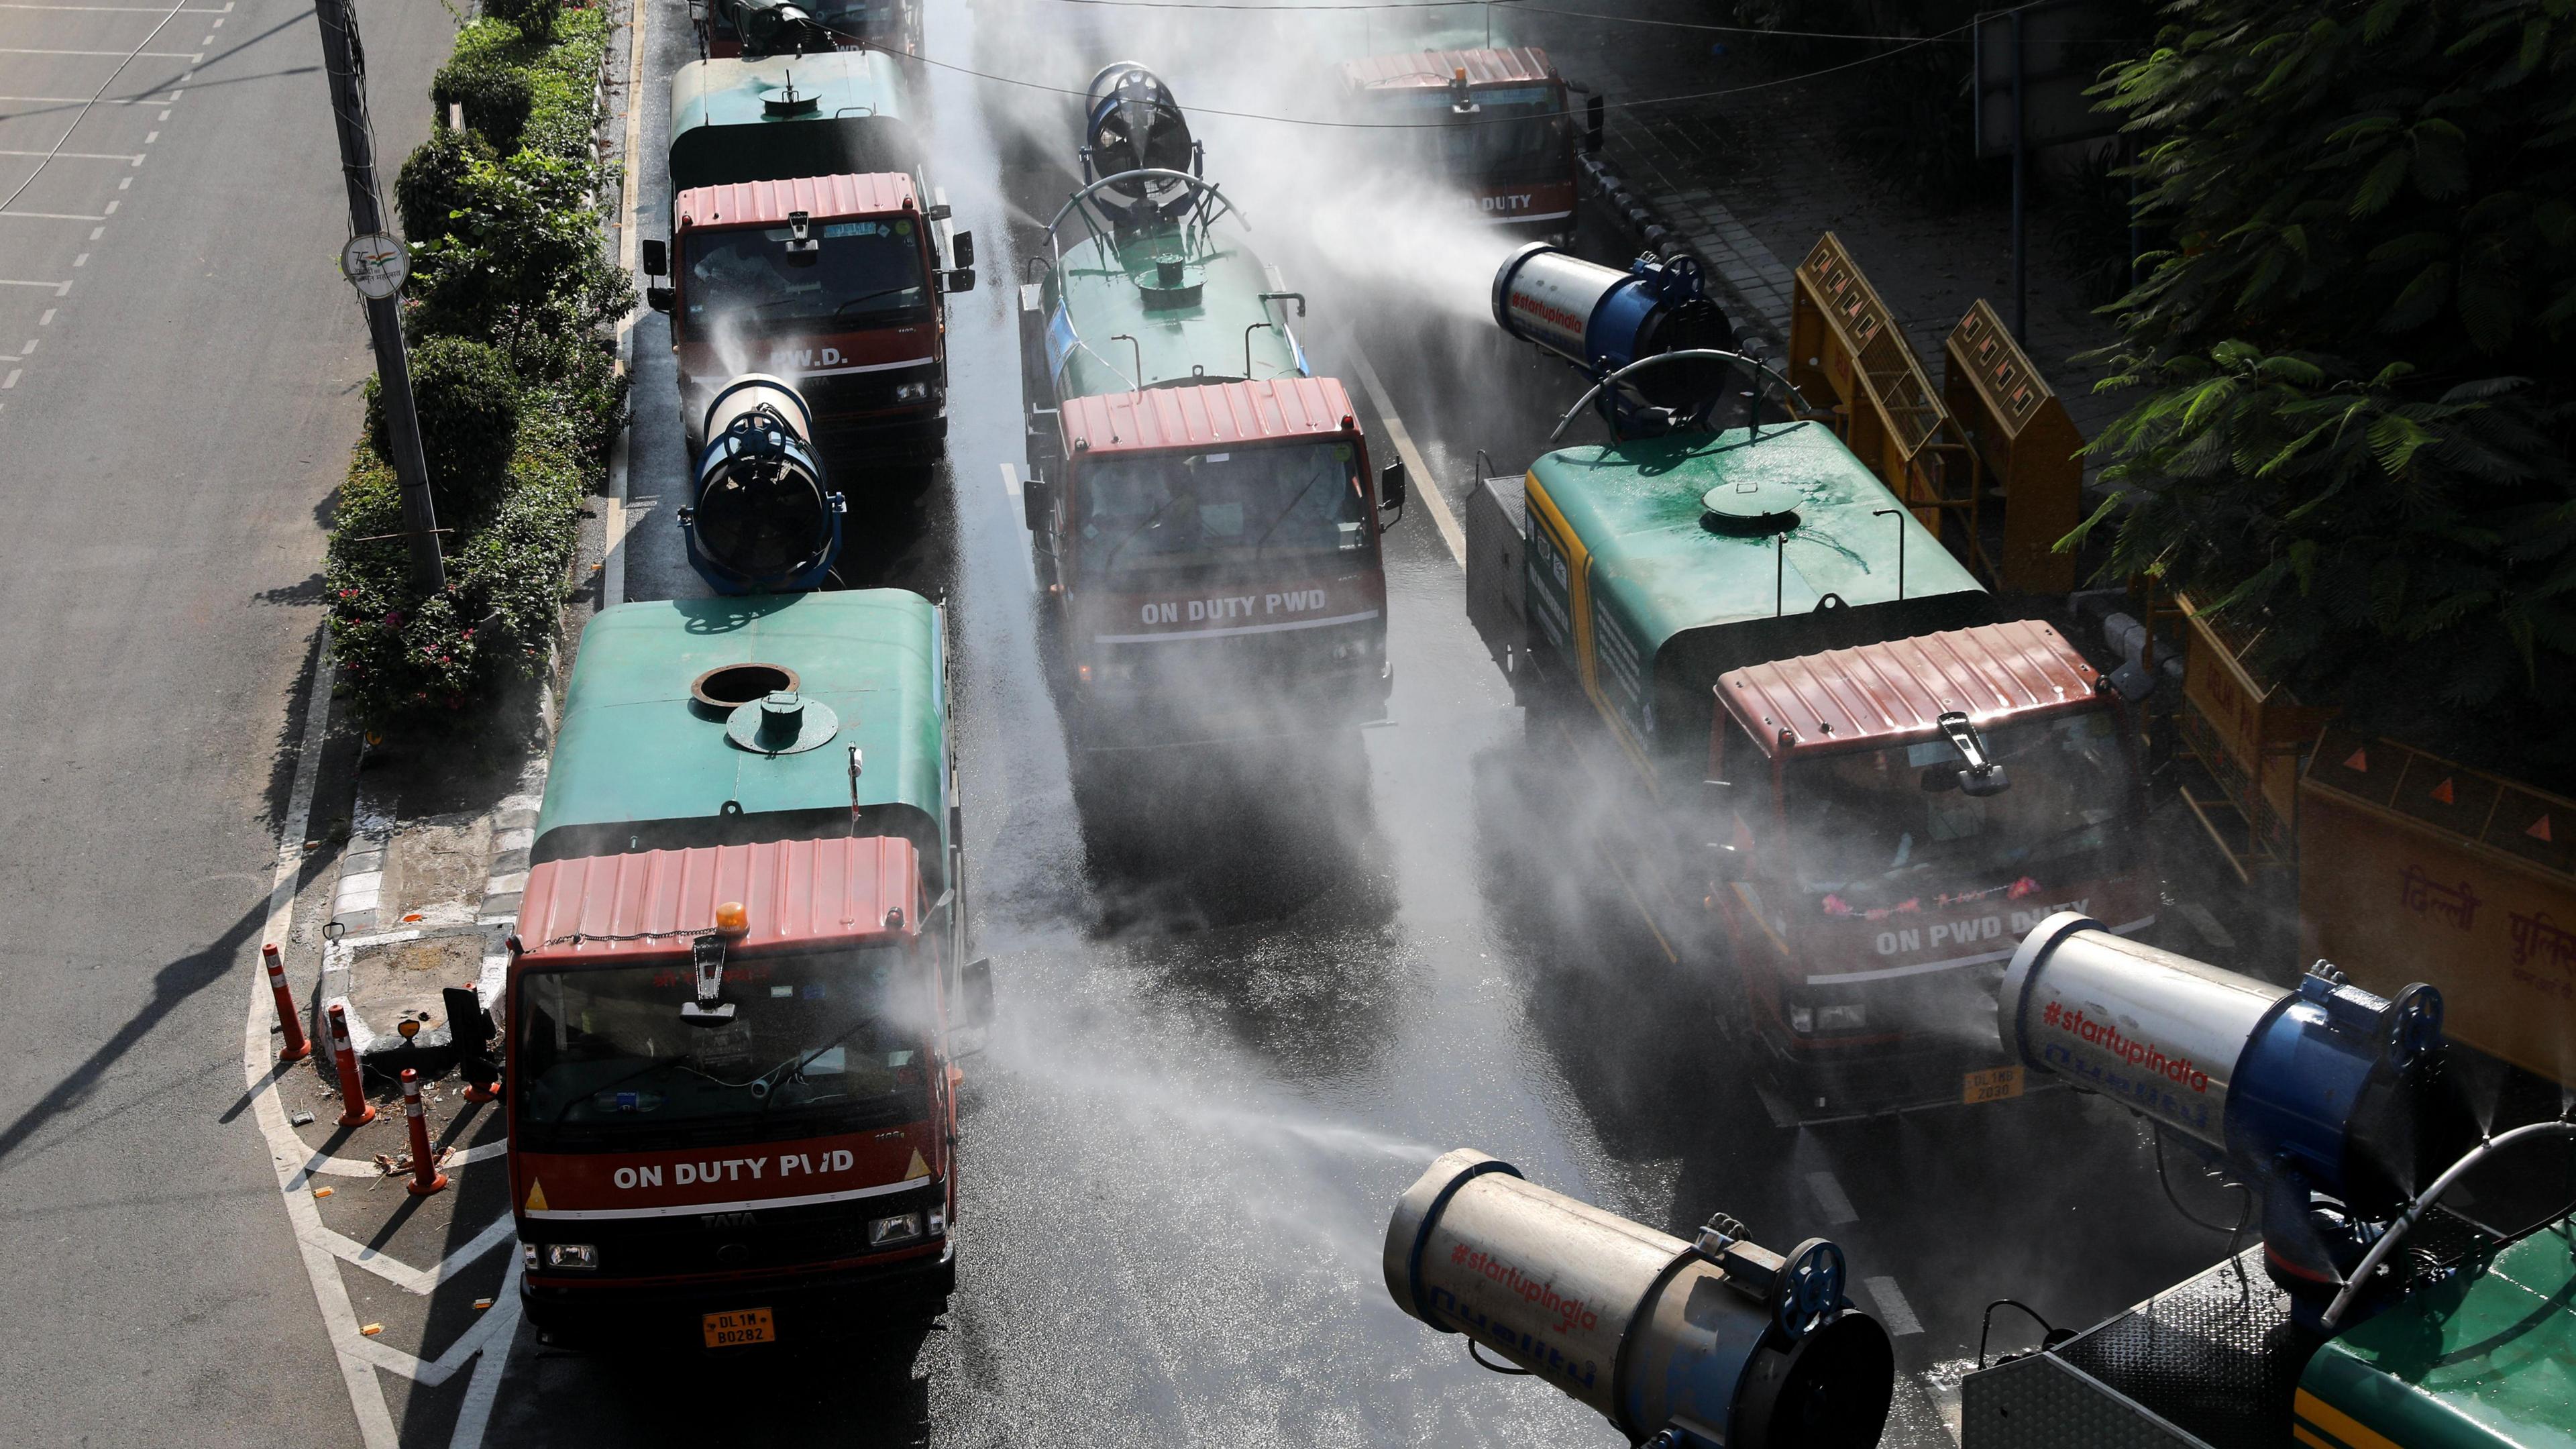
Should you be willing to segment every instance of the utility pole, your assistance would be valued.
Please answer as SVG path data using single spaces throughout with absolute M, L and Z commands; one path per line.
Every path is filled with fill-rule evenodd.
M 385 231 L 376 182 L 364 87 L 364 60 L 352 0 L 314 0 L 347 189 L 352 238 L 342 253 L 343 272 L 364 297 L 380 384 L 380 400 L 400 491 L 414 587 L 425 594 L 442 591 L 446 583 L 400 319 L 398 293 L 408 271 L 408 254 Z

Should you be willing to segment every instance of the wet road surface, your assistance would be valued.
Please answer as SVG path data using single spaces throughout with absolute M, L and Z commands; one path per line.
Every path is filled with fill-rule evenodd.
M 946 460 L 926 470 L 849 466 L 851 583 L 914 587 L 950 602 L 976 953 L 994 957 L 1001 1017 L 964 1093 L 959 1294 L 940 1324 L 869 1345 L 689 1366 L 557 1353 L 521 1335 L 490 1438 L 507 1444 L 620 1444 L 750 1432 L 817 1434 L 834 1443 L 1617 1443 L 1602 1419 L 1534 1381 L 1497 1378 L 1391 1306 L 1378 1267 L 1387 1211 L 1436 1152 L 1468 1144 L 1513 1161 L 1532 1179 L 1684 1235 L 1722 1207 L 1778 1249 L 1810 1235 L 1837 1236 L 1851 1255 L 1856 1300 L 1894 1331 L 1904 1380 L 1888 1444 L 1946 1444 L 1941 1387 L 1975 1351 L 1979 1309 L 2008 1294 L 2079 1326 L 2207 1263 L 2224 1245 L 2176 1219 L 2158 1194 L 2146 1139 L 2116 1109 L 2062 1095 L 1807 1132 L 1774 1128 L 1715 1028 L 1709 983 L 1684 941 L 1676 961 L 1584 840 L 1532 805 L 1526 782 L 1572 766 L 1536 740 L 1464 617 L 1460 566 L 1421 502 L 1385 538 L 1394 687 L 1387 724 L 1286 749 L 1188 761 L 1142 828 L 1088 828 L 1068 786 L 1063 737 L 1038 662 L 1027 539 L 1005 474 L 1020 465 L 1016 263 L 1070 185 L 1076 108 L 931 69 L 933 176 L 982 245 L 981 287 L 950 302 L 951 434 Z M 1352 379 L 1362 349 L 1388 389 L 1366 420 L 1377 461 L 1395 458 L 1384 410 L 1394 408 L 1454 512 L 1481 448 L 1517 472 L 1579 390 L 1570 374 L 1453 310 L 1434 318 L 1303 270 L 1294 227 L 1255 233 L 1315 301 L 1303 335 L 1321 373 Z M 639 328 L 627 598 L 700 594 L 669 515 L 685 485 L 666 329 L 649 314 Z M 1002 70 L 1064 6 L 933 10 L 929 55 Z M 662 80 L 692 49 L 666 6 L 647 73 L 646 150 L 663 134 Z M 1051 152 L 993 128 L 1054 109 Z M 2176 1182 L 2205 1217 L 2234 1206 L 2203 1183 Z M 647 158 L 649 215 L 667 196 Z M 1224 181 L 1229 157 L 1211 142 L 1209 174 Z M 2017 1321 L 1996 1346 L 2028 1346 Z

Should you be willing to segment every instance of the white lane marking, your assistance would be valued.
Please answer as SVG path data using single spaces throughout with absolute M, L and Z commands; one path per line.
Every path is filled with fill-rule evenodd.
M 58 296 L 67 294 L 73 283 L 69 281 L 43 281 L 8 279 L 0 279 L 0 285 L 49 288 L 55 290 Z M 50 312 L 46 315 L 50 318 Z
M 2222 950 L 2233 949 L 2236 944 L 2235 938 L 2206 908 L 2195 902 L 2182 902 L 2174 907 L 2194 929 L 2214 947 Z
M 274 1007 L 262 972 L 253 970 L 247 998 L 243 1064 L 257 1122 L 270 1149 L 286 1211 L 366 1449 L 395 1449 L 399 1439 L 372 1361 L 334 1257 L 315 1240 L 323 1230 L 313 1198 L 299 1188 L 306 1178 L 298 1165 L 309 1152 L 290 1126 L 275 1087 L 279 1077 L 298 1068 L 276 1065 L 269 1033 Z M 307 838 L 328 712 L 333 665 L 326 642 L 316 661 L 287 809 L 279 827 L 278 852 L 262 941 L 282 944 L 291 929 L 295 889 L 302 862 L 301 840 Z
M 131 164 L 138 161 L 139 157 L 133 153 L 92 153 L 46 152 L 27 150 L 0 150 L 0 156 L 27 157 L 40 157 L 51 156 L 56 159 L 103 160 L 125 161 Z
M 183 7 L 176 1 L 132 51 L 124 53 L 118 64 L 80 107 L 51 149 L 58 153 L 64 148 L 108 89 L 114 85 L 135 58 L 156 53 L 144 51 L 177 16 Z M 53 156 L 49 154 L 36 165 L 6 197 L 0 197 L 0 213 L 13 206 L 32 184 L 50 166 Z M 53 54 L 93 54 L 112 55 L 116 52 L 0 51 L 6 53 Z M 200 57 L 192 54 L 185 57 L 192 68 Z
M 1023 499 L 1023 489 L 1017 465 L 1006 461 L 999 464 L 1006 493 L 1015 505 Z M 1031 535 L 1019 550 L 1030 587 L 1034 591 L 1037 582 L 1034 563 L 1035 538 Z M 1025 524 L 1024 513 L 1020 521 Z
M 1864 1286 L 1879 1311 L 1883 1326 L 1892 1338 L 1923 1333 L 1922 1325 L 1911 1309 L 1892 1277 L 1879 1276 L 1864 1278 Z
M 158 138 L 158 131 L 154 130 L 147 133 L 146 146 L 156 143 Z
M 58 220 L 96 222 L 106 219 L 101 214 L 76 214 L 35 212 L 11 210 L 0 210 L 0 217 L 17 219 Z
M 94 227 L 89 239 L 91 242 L 95 242 L 103 238 L 104 226 Z
M 1344 341 L 1360 379 L 1411 477 L 1410 496 L 1421 499 L 1432 512 L 1435 524 L 1454 560 L 1463 568 L 1464 544 L 1463 533 L 1398 414 L 1391 397 L 1355 339 L 1345 336 Z
M 497 1218 L 465 1245 L 447 1252 L 433 1269 L 419 1269 L 327 1228 L 319 1229 L 314 1242 L 335 1257 L 367 1271 L 415 1296 L 429 1295 L 501 1243 L 515 1240 L 515 1223 L 509 1216 Z
M 522 1311 L 518 1287 L 521 1265 L 514 1254 L 502 1292 L 486 1316 L 490 1319 L 489 1340 L 496 1350 L 481 1355 L 469 1383 L 450 1440 L 450 1449 L 479 1449 L 486 1433 L 516 1337 Z
M 307 1177 L 332 1176 L 359 1178 L 378 1178 L 385 1174 L 376 1161 L 336 1157 L 316 1151 L 306 1160 L 301 1169 Z M 441 1159 L 440 1166 L 444 1169 L 452 1169 L 505 1156 L 507 1147 L 506 1139 L 500 1139 L 457 1151 Z
M 168 13 L 163 6 L 125 6 L 46 4 L 23 3 L 19 0 L 8 0 L 0 5 L 0 9 L 43 11 L 66 11 L 163 14 Z M 196 13 L 220 15 L 225 11 L 200 8 L 187 8 L 175 13 Z M 221 19 L 213 24 L 221 25 Z
M 89 253 L 84 252 L 76 256 L 72 265 L 76 269 L 84 267 L 89 257 Z
M 45 309 L 39 320 L 39 326 L 49 326 L 59 309 Z
M 0 390 L 14 389 L 23 373 L 23 368 L 12 368 L 7 375 L 5 380 L 0 380 Z
M 1807 1181 L 1811 1191 L 1816 1198 L 1828 1223 L 1839 1225 L 1858 1221 L 1859 1215 L 1838 1180 L 1828 1170 L 1807 1173 Z
M 23 344 L 21 351 L 21 356 L 31 355 L 37 348 L 41 339 L 30 339 Z
M 55 96 L 0 94 L 0 101 L 28 103 L 67 104 L 105 104 L 115 105 L 170 104 L 176 102 L 175 94 L 156 103 L 151 96 L 115 98 L 100 97 L 94 98 Z
M 164 109 L 156 119 L 161 122 L 167 122 L 170 118 L 172 113 L 170 110 Z M 135 164 L 140 165 L 139 156 Z
M 121 199 L 110 200 L 104 210 L 106 215 L 112 216 L 118 207 L 121 206 Z
M 122 190 L 130 188 L 133 178 L 129 176 L 120 180 L 118 189 Z M 135 164 L 141 164 L 140 157 Z

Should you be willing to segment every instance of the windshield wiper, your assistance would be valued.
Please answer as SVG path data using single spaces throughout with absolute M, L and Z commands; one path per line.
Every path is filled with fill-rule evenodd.
M 1258 562 L 1266 548 L 1268 540 L 1276 530 L 1298 507 L 1325 474 L 1318 472 L 1299 491 L 1263 531 L 1256 541 L 1254 559 Z
M 596 1098 L 599 1094 L 613 1091 L 620 1086 L 652 1072 L 678 1066 L 685 1058 L 657 1058 L 636 1069 L 605 1084 L 574 1097 L 555 1112 L 548 1120 L 548 1125 L 558 1125 L 573 1108 Z
M 858 304 L 883 297 L 918 290 L 918 283 L 879 289 L 843 300 L 835 308 L 831 315 L 836 319 Z
M 1155 524 L 1167 509 L 1184 497 L 1194 498 L 1194 489 L 1184 489 L 1170 495 L 1141 522 L 1115 545 L 1103 559 L 1099 567 L 1100 574 L 1105 578 L 1119 553 L 1141 533 Z
M 778 1100 L 778 1086 L 801 1077 L 805 1067 L 825 1053 L 841 1045 L 857 1030 L 876 1021 L 878 1015 L 870 1014 L 856 1019 L 823 1045 L 781 1064 L 755 1081 L 772 1081 L 762 1099 L 761 1113 L 765 1114 Z

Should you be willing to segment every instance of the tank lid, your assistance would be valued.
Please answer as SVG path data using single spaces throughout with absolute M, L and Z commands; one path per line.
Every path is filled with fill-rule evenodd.
M 729 716 L 726 728 L 728 739 L 740 749 L 769 756 L 799 753 L 821 747 L 836 734 L 839 722 L 833 709 L 817 700 L 783 689 L 737 707 Z
M 1797 525 L 1797 510 L 1804 501 L 1802 490 L 1785 481 L 1767 478 L 1748 478 L 1711 488 L 1702 497 L 1709 525 L 1721 532 L 1744 536 L 1759 536 L 1789 531 Z

